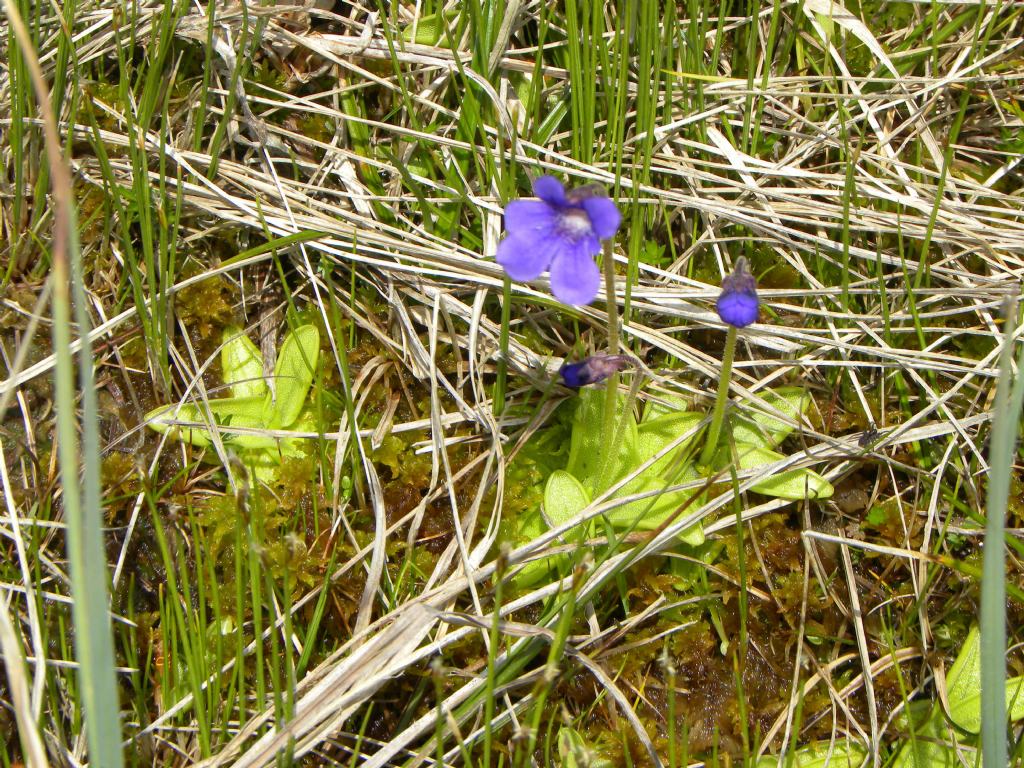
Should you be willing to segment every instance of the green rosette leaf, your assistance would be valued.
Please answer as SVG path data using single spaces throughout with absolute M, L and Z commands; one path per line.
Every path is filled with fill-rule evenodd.
M 563 470 L 557 470 L 549 476 L 545 487 L 544 500 L 544 516 L 552 527 L 557 527 L 572 519 L 580 513 L 591 501 L 589 493 L 575 476 Z
M 760 481 L 752 487 L 754 491 L 767 495 L 791 500 L 822 499 L 830 498 L 834 492 L 834 487 L 823 477 L 810 469 L 793 469 L 774 474 Z M 785 459 L 783 454 L 755 445 L 738 443 L 735 447 L 741 470 L 750 470 Z M 717 465 L 726 467 L 729 453 L 727 448 L 719 454 Z
M 947 676 L 947 694 L 950 718 L 960 729 L 977 735 L 981 730 L 981 659 L 979 627 L 976 625 L 971 628 L 958 656 Z M 1024 675 L 1007 680 L 1005 690 L 1006 708 L 1009 719 L 1015 721 L 1024 718 Z
M 156 432 L 197 447 L 208 447 L 211 443 L 209 432 L 206 428 L 182 426 L 181 422 L 206 423 L 207 419 L 197 406 L 193 404 L 186 403 L 161 406 L 148 412 L 145 417 L 145 423 Z
M 600 487 L 609 486 L 608 478 L 621 478 L 636 465 L 637 453 L 637 426 L 632 414 L 627 412 L 625 397 L 617 397 L 616 422 L 617 434 L 621 436 L 616 445 L 617 451 L 611 460 L 606 459 L 603 438 L 605 389 L 585 389 L 580 392 L 576 411 L 573 418 L 569 457 L 566 471 L 578 479 L 592 498 Z
M 645 407 L 641 424 L 647 423 L 663 416 L 685 411 L 689 403 L 686 399 L 671 395 L 658 395 L 656 399 L 652 398 L 647 400 Z
M 868 753 L 858 745 L 848 741 L 838 741 L 834 743 L 820 742 L 806 745 L 795 751 L 792 756 L 792 761 L 785 759 L 782 764 L 796 768 L 858 768 L 862 765 Z M 777 768 L 779 761 L 778 757 L 765 755 L 755 763 L 756 768 Z
M 590 503 L 590 498 L 580 482 L 569 473 L 562 470 L 556 470 L 549 477 L 545 486 L 543 510 L 538 509 L 521 516 L 516 539 L 519 546 L 536 538 L 553 526 L 557 526 L 573 518 Z M 513 579 L 518 587 L 528 587 L 557 570 L 559 565 L 565 559 L 565 555 L 556 555 L 528 562 Z
M 567 726 L 562 726 L 559 730 L 557 738 L 557 747 L 559 758 L 559 768 L 613 768 L 614 764 L 611 760 L 600 756 L 597 753 L 578 731 Z
M 312 384 L 319 355 L 319 332 L 314 325 L 303 325 L 286 337 L 282 345 L 274 371 L 275 393 L 266 393 L 264 404 L 264 425 L 270 429 L 286 429 L 295 422 L 306 403 L 306 399 Z
M 699 433 L 695 431 L 697 426 L 704 418 L 702 414 L 692 412 L 676 411 L 642 422 L 637 429 L 637 457 L 640 463 L 645 462 L 688 433 L 692 433 L 690 437 L 680 442 L 679 446 L 654 463 L 645 473 L 659 476 L 669 469 L 676 458 L 690 446 Z
M 204 424 L 208 422 L 207 412 L 212 417 L 216 426 L 230 425 L 235 419 L 254 420 L 258 425 L 264 402 L 263 397 L 231 397 L 206 401 L 205 407 L 193 403 L 173 404 L 159 407 L 146 414 L 145 421 L 150 428 L 161 434 L 167 434 L 171 437 L 198 447 L 207 447 L 212 443 L 208 428 L 184 426 L 183 423 L 193 423 Z
M 627 484 L 616 496 L 620 497 L 661 490 L 660 494 L 627 503 L 606 513 L 606 517 L 615 528 L 634 528 L 638 530 L 653 530 L 690 501 L 688 508 L 679 513 L 680 517 L 686 516 L 690 510 L 699 508 L 705 502 L 705 495 L 701 493 L 695 497 L 696 488 L 664 492 L 665 487 L 700 480 L 700 476 L 692 465 L 687 464 L 678 470 L 671 482 L 646 472 Z M 704 542 L 705 538 L 702 526 L 698 523 L 680 534 L 680 539 L 689 545 L 698 546 Z
M 782 387 L 758 393 L 763 403 L 755 403 L 748 412 L 731 418 L 733 441 L 770 449 L 779 445 L 795 428 L 786 421 L 799 423 L 811 402 L 809 394 L 803 389 L 798 387 Z
M 909 734 L 899 746 L 896 756 L 892 764 L 893 768 L 959 768 L 962 764 L 957 752 L 957 745 L 960 741 L 954 728 L 948 724 L 940 706 L 927 701 L 911 701 L 907 713 L 900 718 L 901 732 Z M 910 729 L 908 720 L 914 722 L 914 727 Z
M 267 386 L 263 376 L 263 357 L 259 350 L 242 329 L 236 326 L 228 326 L 223 333 L 223 344 L 221 352 L 221 362 L 224 382 L 229 385 L 232 396 L 236 398 L 251 397 L 264 397 L 267 392 Z

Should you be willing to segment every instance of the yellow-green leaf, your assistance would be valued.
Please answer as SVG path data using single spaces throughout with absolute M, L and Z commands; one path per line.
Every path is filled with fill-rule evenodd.
M 692 465 L 685 465 L 674 474 L 671 481 L 645 473 L 625 485 L 616 496 L 621 497 L 654 491 L 663 491 L 658 495 L 633 501 L 611 510 L 605 515 L 614 527 L 621 529 L 653 530 L 658 527 L 668 518 L 679 513 L 679 517 L 685 517 L 704 503 L 706 497 L 696 489 L 686 489 L 668 492 L 664 492 L 665 487 L 699 480 L 700 476 Z M 679 539 L 696 547 L 705 541 L 702 525 L 698 524 L 683 531 Z M 679 511 L 686 502 L 690 502 L 687 508 Z
M 818 499 L 830 498 L 834 492 L 834 487 L 823 477 L 810 469 L 793 469 L 774 474 L 760 481 L 752 489 L 763 494 L 791 500 Z M 740 470 L 750 470 L 785 459 L 783 454 L 755 445 L 737 443 L 735 447 L 739 460 Z
M 958 727 L 970 733 L 979 734 L 981 729 L 981 679 L 980 638 L 978 625 L 971 628 L 958 656 L 947 676 L 947 693 L 950 717 Z M 1015 721 L 1024 718 L 1024 675 L 1006 680 L 1005 688 L 1006 706 L 1009 719 Z
M 899 732 L 908 734 L 899 749 L 892 768 L 957 768 L 962 765 L 957 753 L 956 745 L 961 742 L 953 727 L 949 725 L 939 705 L 923 701 L 911 703 L 910 714 L 915 724 L 913 729 L 901 727 Z M 901 721 L 906 725 L 906 718 L 901 717 Z
M 232 397 L 263 397 L 267 391 L 267 385 L 263 378 L 263 359 L 259 349 L 247 336 L 242 329 L 236 326 L 230 326 L 224 329 L 221 359 L 224 382 L 229 385 Z
M 412 42 L 423 45 L 447 47 L 446 25 L 451 25 L 457 16 L 457 12 L 447 11 L 443 17 L 441 11 L 419 17 L 415 24 L 410 24 L 403 29 L 402 36 L 407 42 Z
M 584 389 L 579 394 L 577 408 L 574 414 L 567 471 L 579 480 L 588 493 L 593 494 L 601 487 L 606 487 L 636 466 L 637 426 L 633 414 L 627 411 L 625 398 L 618 396 L 616 406 L 616 430 L 619 437 L 614 457 L 607 458 L 603 439 L 605 395 L 605 389 Z
M 275 449 L 281 439 L 272 436 L 255 432 L 233 432 L 225 433 L 224 443 L 237 450 L 254 450 Z M 262 417 L 252 417 L 248 415 L 235 415 L 228 420 L 225 426 L 249 430 L 262 430 L 266 429 L 262 422 Z
M 517 544 L 522 545 L 536 538 L 549 528 L 549 524 L 557 526 L 573 518 L 590 503 L 590 498 L 580 482 L 571 474 L 562 470 L 556 470 L 549 477 L 545 487 L 543 513 L 539 510 L 528 512 L 520 517 L 517 535 Z M 557 569 L 558 564 L 565 556 L 559 555 L 539 559 L 526 564 L 517 574 L 514 580 L 517 586 L 526 588 Z
M 868 752 L 856 744 L 848 741 L 838 741 L 834 743 L 826 742 L 820 742 L 809 744 L 795 751 L 792 761 L 784 760 L 782 764 L 794 768 L 860 768 Z M 777 768 L 779 762 L 778 757 L 765 755 L 756 762 L 756 768 Z
M 183 426 L 183 423 L 205 424 L 208 420 L 207 409 L 215 425 L 228 425 L 236 419 L 248 419 L 259 426 L 264 401 L 263 397 L 233 397 L 209 400 L 201 406 L 194 403 L 173 404 L 159 407 L 147 413 L 145 420 L 149 427 L 162 434 L 166 433 L 174 438 L 199 447 L 205 447 L 211 444 L 209 430 L 203 427 L 195 427 Z
M 652 465 L 644 474 L 659 475 L 671 467 L 674 459 L 692 443 L 697 434 L 694 430 L 704 417 L 699 413 L 676 411 L 643 422 L 639 425 L 637 435 L 637 459 L 639 463 L 645 462 L 687 433 L 694 432 L 691 436 L 680 443 L 676 450 L 671 451 Z
M 305 325 L 298 328 L 284 339 L 274 373 L 274 384 L 275 394 L 267 393 L 264 404 L 264 425 L 271 429 L 286 429 L 295 422 L 306 403 L 306 399 L 312 384 L 319 355 L 319 333 L 314 325 Z
M 786 421 L 798 423 L 810 404 L 810 397 L 804 389 L 797 387 L 781 387 L 758 393 L 763 403 L 754 403 L 746 414 L 734 416 L 731 420 L 733 440 L 737 443 L 744 443 L 765 448 L 773 448 L 781 443 L 795 428 Z
M 545 487 L 544 500 L 544 515 L 551 525 L 557 527 L 570 520 L 580 513 L 590 502 L 590 496 L 580 482 L 571 474 L 562 470 L 556 470 L 549 477 Z
M 960 723 L 954 711 L 962 712 L 962 704 L 980 692 L 981 665 L 980 660 L 980 637 L 979 628 L 976 624 L 971 627 L 956 659 L 947 674 L 946 681 L 946 690 L 953 720 L 966 730 L 971 730 Z M 965 720 L 974 720 L 972 716 Z
M 656 399 L 652 398 L 647 400 L 645 407 L 641 424 L 646 423 L 663 416 L 680 412 L 686 411 L 689 402 L 683 398 L 671 395 L 658 395 Z
M 208 447 L 211 443 L 208 430 L 198 427 L 190 427 L 182 426 L 180 422 L 205 423 L 206 419 L 195 404 L 173 404 L 159 407 L 146 414 L 145 423 L 156 432 L 198 447 Z

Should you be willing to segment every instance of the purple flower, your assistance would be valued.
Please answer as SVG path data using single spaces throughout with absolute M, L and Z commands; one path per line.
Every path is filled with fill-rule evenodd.
M 586 185 L 567 192 L 559 181 L 549 176 L 542 176 L 533 181 L 533 191 L 540 200 L 517 200 L 509 202 L 505 209 L 506 236 L 498 245 L 496 258 L 510 278 L 520 281 L 532 280 L 549 270 L 552 293 L 563 303 L 580 305 L 590 303 L 597 295 L 600 282 L 600 273 L 592 257 L 601 250 L 600 241 L 612 237 L 619 227 L 621 216 L 614 202 L 609 199 L 600 185 Z
M 743 328 L 753 323 L 758 319 L 759 309 L 759 302 L 756 289 L 756 281 L 749 271 L 746 257 L 740 257 L 737 261 L 733 272 L 723 279 L 721 292 L 716 305 L 717 313 L 722 321 L 737 328 Z
M 632 359 L 625 355 L 595 355 L 576 363 L 564 362 L 559 371 L 564 381 L 565 385 L 571 388 L 577 388 L 602 381 L 614 373 L 633 365 Z

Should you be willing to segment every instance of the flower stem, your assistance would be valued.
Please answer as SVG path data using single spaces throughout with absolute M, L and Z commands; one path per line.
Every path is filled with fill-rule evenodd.
M 492 394 L 493 410 L 495 418 L 500 417 L 505 405 L 505 395 L 507 383 L 507 368 L 511 306 L 512 299 L 511 292 L 511 282 L 509 277 L 505 275 L 503 285 L 501 311 L 501 323 L 499 335 L 499 354 L 496 380 L 494 384 Z
M 600 476 L 605 479 L 608 475 L 608 469 L 613 466 L 613 459 L 616 448 L 615 438 L 619 373 L 615 372 L 606 380 L 605 403 L 602 433 L 602 472 Z M 605 283 L 608 330 L 608 355 L 616 355 L 619 351 L 619 321 L 615 282 L 615 276 L 612 239 L 604 241 L 603 263 Z
M 608 323 L 608 355 L 616 355 L 619 351 L 619 321 L 615 282 L 615 276 L 612 239 L 604 241 L 604 252 L 603 261 L 606 295 Z
M 698 462 L 699 466 L 706 467 L 710 464 L 719 440 L 724 416 L 725 407 L 729 394 L 731 374 L 735 353 L 737 334 L 737 328 L 729 324 L 727 334 L 717 395 L 710 425 L 701 455 Z

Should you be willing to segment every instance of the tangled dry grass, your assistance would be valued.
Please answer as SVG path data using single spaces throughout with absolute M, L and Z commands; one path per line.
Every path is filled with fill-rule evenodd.
M 540 172 L 609 187 L 627 222 L 615 248 L 623 344 L 646 363 L 641 398 L 676 394 L 703 403 L 718 373 L 716 286 L 737 255 L 749 254 L 761 276 L 766 320 L 745 334 L 733 397 L 749 405 L 766 386 L 796 382 L 810 389 L 818 406 L 787 466 L 813 466 L 841 490 L 834 504 L 814 506 L 753 499 L 741 510 L 752 537 L 750 581 L 737 587 L 784 616 L 790 688 L 755 740 L 773 755 L 812 732 L 852 733 L 881 756 L 908 701 L 940 698 L 945 666 L 970 614 L 976 583 L 968 566 L 978 545 L 988 463 L 985 449 L 1006 304 L 1024 275 L 1024 208 L 1021 190 L 1021 5 L 865 3 L 856 15 L 826 0 L 747 7 L 628 5 L 548 7 L 536 2 L 359 5 L 166 5 L 147 1 L 128 6 L 80 1 L 62 22 L 53 6 L 30 7 L 36 49 L 55 102 L 73 176 L 104 426 L 104 478 L 125 736 L 136 765 L 266 766 L 284 749 L 301 765 L 328 764 L 351 752 L 363 766 L 468 762 L 492 732 L 513 751 L 540 700 L 579 716 L 580 703 L 549 683 L 583 676 L 598 692 L 597 719 L 625 723 L 638 760 L 666 761 L 665 667 L 625 673 L 616 655 L 673 653 L 672 594 L 621 602 L 615 586 L 655 568 L 694 521 L 723 543 L 736 535 L 731 487 L 651 536 L 631 536 L 611 556 L 503 602 L 495 620 L 495 582 L 524 560 L 564 549 L 569 523 L 523 545 L 502 547 L 514 456 L 548 425 L 567 393 L 551 383 L 561 359 L 604 347 L 607 296 L 575 310 L 552 301 L 543 280 L 507 289 L 494 257 L 503 203 Z M 135 616 L 144 582 L 177 569 L 185 616 L 205 615 L 181 580 L 200 559 L 186 506 L 220 495 L 244 508 L 255 491 L 240 484 L 222 445 L 214 469 L 144 430 L 143 416 L 153 405 L 212 397 L 221 326 L 239 318 L 271 357 L 288 315 L 299 310 L 326 329 L 326 378 L 345 407 L 309 441 L 318 447 L 312 493 L 323 528 L 299 527 L 304 550 L 336 548 L 330 571 L 281 600 L 272 588 L 222 636 L 230 651 L 168 684 L 170 607 Z M 3 482 L 4 710 L 38 724 L 50 764 L 75 764 L 85 755 L 67 629 L 68 577 L 54 456 L 51 375 L 58 357 L 46 342 L 50 211 L 38 119 L 6 20 L 7 51 L 0 69 L 3 261 L 0 477 Z M 780 597 L 779 569 L 758 547 L 758 520 L 792 527 L 801 610 Z M 394 503 L 397 472 L 379 460 L 387 436 L 411 436 L 401 461 L 430 460 L 412 504 Z M 395 553 L 413 550 L 431 524 L 443 531 L 428 572 L 396 582 Z M 311 610 L 344 585 L 350 624 L 307 635 Z M 253 682 L 272 649 L 307 661 L 293 681 Z M 167 520 L 171 562 L 153 570 L 152 534 L 151 515 Z M 732 562 L 705 563 L 717 591 L 737 593 Z M 378 724 L 377 714 L 413 689 L 421 700 Z M 17 751 L 11 715 L 0 715 L 1 740 Z M 821 633 L 806 624 L 808 614 L 836 617 Z M 199 624 L 184 632 L 201 645 L 214 635 Z M 909 682 L 901 696 L 891 698 L 895 669 Z M 817 686 L 819 711 L 797 713 Z M 545 612 L 571 586 L 571 607 Z M 134 459 L 113 479 L 111 455 Z M 1021 586 L 1020 562 L 1012 557 L 1007 579 Z M 596 519 L 610 504 L 599 499 L 583 516 Z M 876 508 L 886 522 L 861 525 Z

